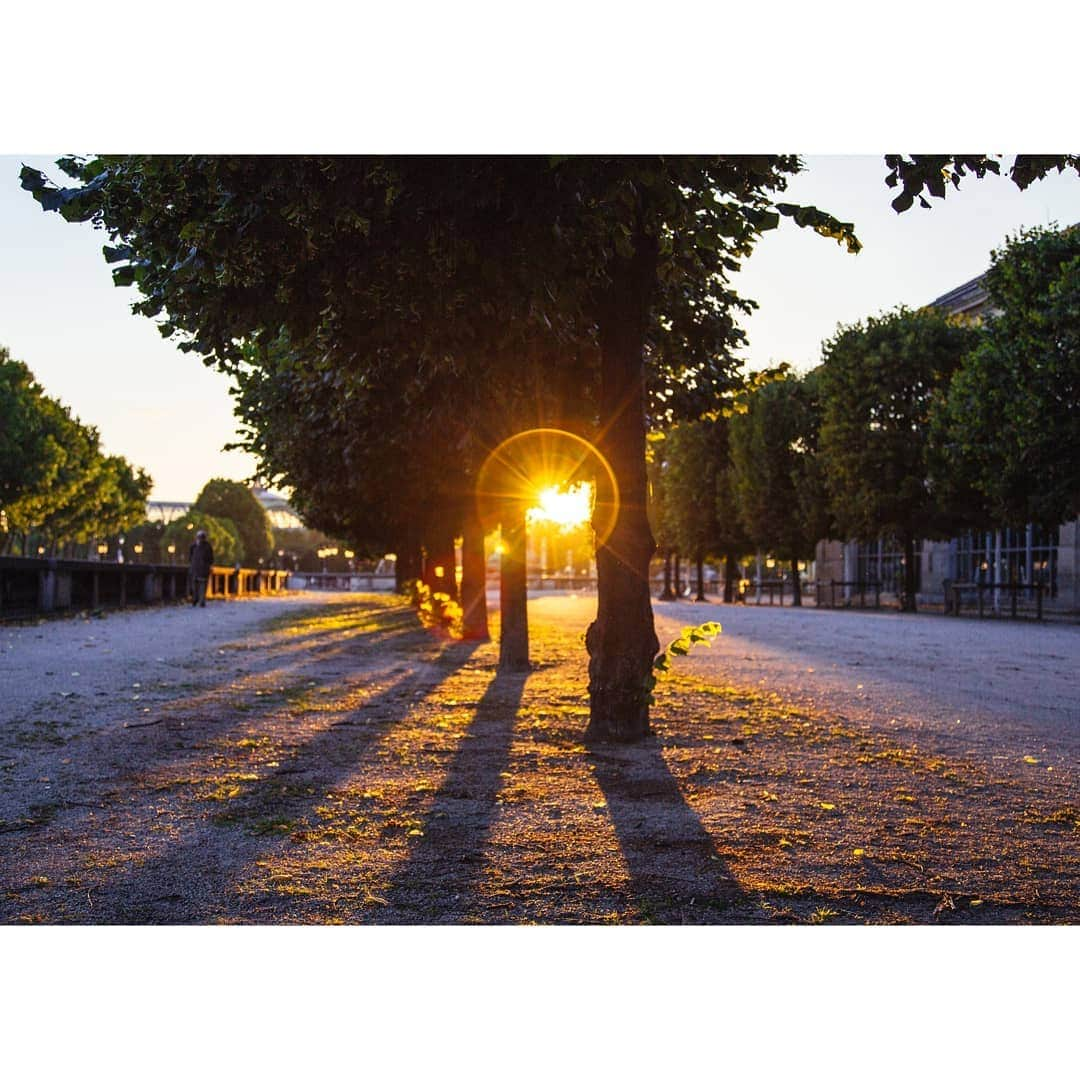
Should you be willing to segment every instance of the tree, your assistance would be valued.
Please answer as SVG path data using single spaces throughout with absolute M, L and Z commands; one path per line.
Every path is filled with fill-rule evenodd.
M 669 516 L 667 510 L 669 482 L 667 476 L 667 449 L 664 431 L 655 431 L 648 434 L 647 449 L 648 511 L 650 528 L 653 534 L 658 552 L 663 559 L 663 588 L 659 599 L 667 601 L 675 600 L 676 595 L 672 587 L 672 559 L 675 552 L 674 534 L 668 528 Z
M 930 484 L 930 420 L 937 402 L 947 391 L 950 378 L 974 343 L 977 331 L 932 308 L 913 311 L 903 308 L 838 330 L 823 346 L 823 362 L 819 370 L 822 405 L 820 446 L 833 513 L 843 533 L 866 540 L 893 535 L 903 546 L 905 571 L 902 610 L 915 611 L 915 539 L 948 535 L 956 526 L 955 511 Z
M 684 422 L 673 427 L 666 433 L 665 524 L 678 547 L 694 559 L 697 572 L 697 601 L 705 601 L 703 573 L 704 557 L 717 550 L 719 527 L 717 517 L 718 475 L 724 463 L 722 452 L 718 446 L 718 427 L 713 423 L 701 420 Z
M 824 499 L 818 479 L 816 448 L 819 422 L 812 381 L 800 379 L 783 370 L 758 376 L 743 399 L 743 408 L 730 419 L 734 493 L 740 519 L 752 543 L 791 564 L 795 605 L 801 604 L 798 561 L 811 558 L 817 541 L 824 535 L 820 506 Z
M 46 209 L 104 226 L 118 243 L 106 250 L 118 284 L 137 283 L 143 297 L 134 310 L 152 317 L 164 316 L 163 333 L 183 332 L 185 347 L 228 369 L 251 343 L 266 345 L 286 329 L 291 343 L 325 351 L 339 371 L 400 352 L 402 333 L 424 362 L 467 370 L 493 332 L 505 340 L 546 341 L 596 360 L 597 444 L 615 472 L 621 505 L 614 528 L 598 549 L 599 612 L 588 632 L 591 737 L 627 741 L 647 734 L 652 662 L 657 650 L 646 572 L 654 546 L 646 515 L 645 410 L 649 371 L 687 374 L 686 385 L 701 387 L 731 371 L 730 349 L 742 339 L 734 316 L 751 305 L 729 289 L 729 279 L 762 231 L 775 227 L 781 215 L 859 249 L 851 227 L 815 209 L 775 201 L 800 162 L 792 155 L 745 157 L 549 158 L 126 158 L 62 159 L 61 166 L 81 186 L 57 189 L 35 170 L 23 168 L 23 184 Z M 959 174 L 997 170 L 986 156 L 934 159 L 892 157 L 890 181 L 904 183 L 904 196 L 925 188 L 935 195 L 950 163 Z M 1051 168 L 1057 159 L 1018 159 L 1013 171 L 1018 183 Z
M 143 470 L 133 468 L 123 457 L 102 455 L 97 430 L 80 423 L 60 402 L 45 395 L 26 366 L 12 359 L 6 350 L 0 350 L 0 505 L 8 533 L 21 532 L 25 538 L 32 530 L 54 553 L 64 546 L 78 544 L 128 528 L 145 517 L 145 504 L 153 482 Z
M 938 420 L 939 439 L 946 447 L 941 473 L 967 477 L 987 498 L 992 519 L 1017 526 L 1033 521 L 1051 528 L 1080 513 L 1080 227 L 1062 230 L 1038 229 L 1023 231 L 995 253 L 985 283 L 995 315 L 987 322 L 977 346 L 967 354 L 950 387 L 947 404 Z
M 7 511 L 22 498 L 45 489 L 51 484 L 63 460 L 63 453 L 53 422 L 55 412 L 27 366 L 13 359 L 6 348 L 0 346 L 0 509 Z
M 268 514 L 247 485 L 236 481 L 216 478 L 208 481 L 197 496 L 193 509 L 220 519 L 228 519 L 234 523 L 240 540 L 240 548 L 235 558 L 252 566 L 269 559 L 273 550 L 273 536 Z

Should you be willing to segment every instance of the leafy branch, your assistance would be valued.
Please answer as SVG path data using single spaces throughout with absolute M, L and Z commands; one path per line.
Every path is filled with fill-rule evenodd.
M 687 656 L 693 647 L 704 644 L 711 647 L 712 640 L 722 631 L 721 623 L 710 621 L 697 626 L 684 628 L 676 639 L 670 642 L 662 652 L 655 657 L 647 682 L 646 690 L 649 695 L 649 704 L 655 704 L 653 693 L 660 674 L 670 673 L 673 656 Z

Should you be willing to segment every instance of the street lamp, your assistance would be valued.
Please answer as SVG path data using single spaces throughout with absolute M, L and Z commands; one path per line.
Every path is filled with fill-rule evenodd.
M 97 552 L 101 561 L 106 556 L 108 551 L 108 547 L 107 543 L 102 542 L 97 545 Z
M 175 543 L 170 543 L 167 548 L 169 556 L 170 565 L 173 564 L 176 547 Z
M 142 543 L 136 543 L 133 548 L 134 553 L 136 557 L 136 562 L 138 561 L 138 557 L 142 555 L 144 549 Z

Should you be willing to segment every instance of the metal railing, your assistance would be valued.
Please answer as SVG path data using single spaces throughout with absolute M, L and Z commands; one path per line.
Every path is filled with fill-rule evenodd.
M 961 616 L 965 596 L 972 598 L 967 612 L 982 618 L 989 616 L 1010 618 L 1031 617 L 1041 621 L 1043 617 L 1043 598 L 1050 590 L 1046 584 L 955 582 L 946 580 L 944 613 Z M 1034 611 L 1028 604 L 1021 610 L 1020 597 L 1031 597 L 1034 602 Z M 1003 594 L 1007 600 L 1007 616 L 1005 616 L 999 598 Z
M 858 596 L 858 607 L 865 608 L 870 606 L 878 610 L 881 606 L 882 585 L 880 581 L 854 581 L 831 580 L 815 582 L 815 604 L 819 608 L 853 607 Z M 868 595 L 873 597 L 872 605 L 867 603 Z
M 56 612 L 157 605 L 184 600 L 191 593 L 188 566 L 39 558 L 0 557 L 0 620 L 20 619 Z M 278 593 L 286 587 L 289 572 L 257 569 L 213 567 L 207 595 L 221 598 L 233 598 Z

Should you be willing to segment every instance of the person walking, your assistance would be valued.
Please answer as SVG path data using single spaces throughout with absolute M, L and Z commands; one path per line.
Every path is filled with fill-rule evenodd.
M 206 594 L 214 556 L 212 547 L 204 530 L 199 530 L 196 534 L 196 539 L 190 549 L 190 572 L 192 580 L 192 606 L 206 607 Z

